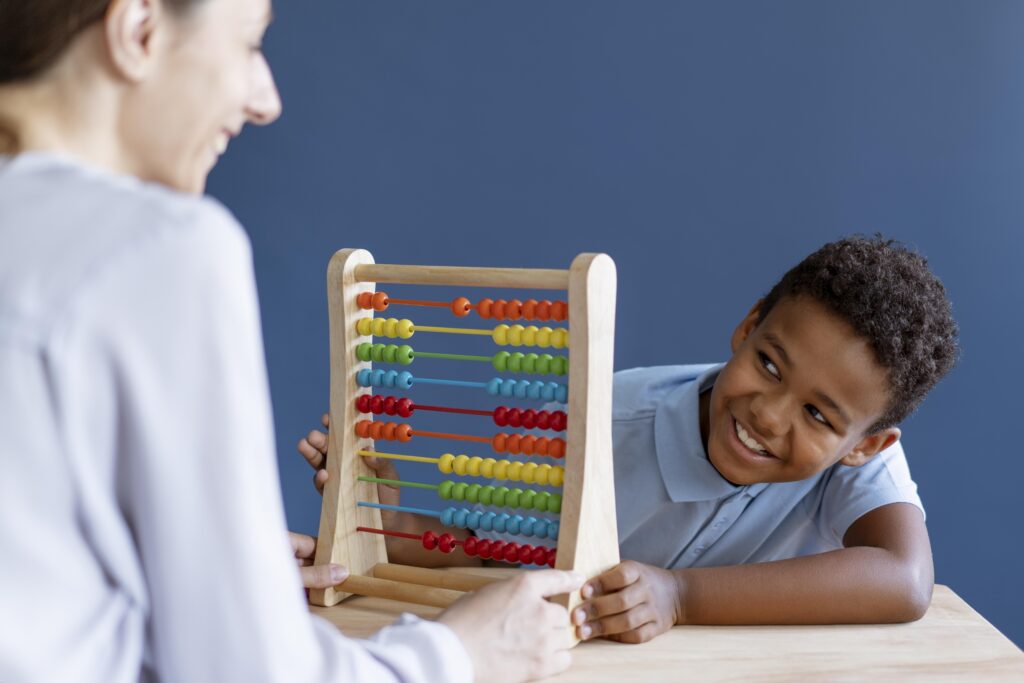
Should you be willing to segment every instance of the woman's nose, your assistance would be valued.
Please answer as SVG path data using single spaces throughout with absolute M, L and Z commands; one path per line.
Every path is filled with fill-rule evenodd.
M 260 55 L 257 63 L 254 67 L 253 82 L 250 97 L 246 107 L 246 111 L 249 121 L 257 125 L 266 125 L 273 122 L 280 116 L 282 109 L 282 103 L 270 68 L 264 57 Z

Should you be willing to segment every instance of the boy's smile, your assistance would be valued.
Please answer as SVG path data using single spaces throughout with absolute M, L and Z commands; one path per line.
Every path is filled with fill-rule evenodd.
M 842 460 L 846 465 L 858 466 L 900 438 L 898 428 L 889 428 L 870 435 L 863 434 L 887 408 L 890 394 L 887 375 L 867 341 L 855 334 L 851 326 L 811 297 L 781 298 L 758 326 L 759 305 L 752 310 L 735 331 L 732 340 L 733 356 L 716 379 L 713 389 L 701 396 L 701 428 L 709 459 L 720 474 L 735 485 L 803 480 Z

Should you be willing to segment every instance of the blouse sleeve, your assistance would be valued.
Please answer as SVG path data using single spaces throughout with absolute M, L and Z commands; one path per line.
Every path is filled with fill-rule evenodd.
M 216 203 L 204 199 L 187 219 L 147 233 L 92 294 L 103 306 L 97 310 L 94 334 L 117 387 L 118 499 L 133 534 L 149 598 L 148 634 L 150 664 L 161 681 L 469 681 L 472 667 L 460 640 L 445 626 L 407 616 L 369 641 L 352 640 L 308 612 L 287 537 L 276 464 L 272 420 L 250 246 L 239 224 Z

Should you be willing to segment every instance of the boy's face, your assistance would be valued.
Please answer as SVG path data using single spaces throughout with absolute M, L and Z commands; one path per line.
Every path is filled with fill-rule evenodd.
M 711 462 L 721 475 L 736 485 L 804 480 L 841 460 L 848 465 L 858 466 L 899 438 L 899 429 L 891 428 L 865 436 L 865 432 L 885 410 L 889 397 L 887 373 L 877 362 L 868 342 L 856 334 L 849 325 L 811 297 L 781 298 L 759 326 L 757 305 L 738 327 L 732 338 L 733 356 L 718 376 L 709 399 L 706 447 Z

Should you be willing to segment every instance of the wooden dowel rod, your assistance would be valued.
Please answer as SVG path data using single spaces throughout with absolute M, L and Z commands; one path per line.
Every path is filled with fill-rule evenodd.
M 533 289 L 568 290 L 569 270 L 459 267 L 441 266 L 419 266 L 376 264 L 357 265 L 354 272 L 356 281 L 399 284 L 441 285 Z
M 350 575 L 343 583 L 336 587 L 337 590 L 364 596 L 381 598 L 437 607 L 447 607 L 464 594 L 459 591 L 437 588 L 367 576 Z
M 501 579 L 497 577 L 490 577 L 456 572 L 409 566 L 399 564 L 381 563 L 374 566 L 373 573 L 376 578 L 386 579 L 408 583 L 466 592 L 474 591 Z

